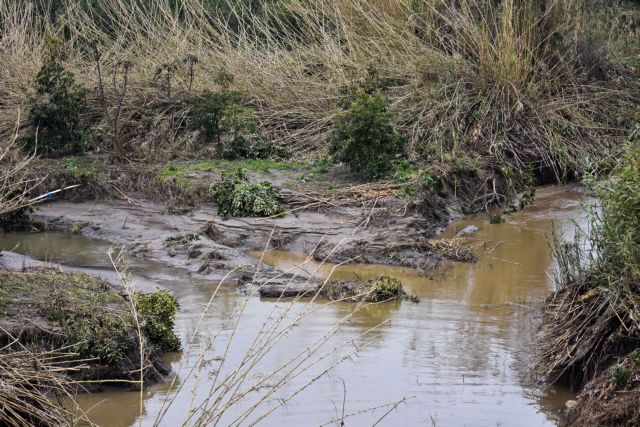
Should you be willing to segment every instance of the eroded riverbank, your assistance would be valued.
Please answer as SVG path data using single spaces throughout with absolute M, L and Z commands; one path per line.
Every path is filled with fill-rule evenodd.
M 336 279 L 370 278 L 382 274 L 390 274 L 400 278 L 407 289 L 422 299 L 419 304 L 393 302 L 368 306 L 354 313 L 353 304 L 334 304 L 321 307 L 288 333 L 286 340 L 280 341 L 278 351 L 266 357 L 251 374 L 258 378 L 273 370 L 346 316 L 353 315 L 332 339 L 333 343 L 355 340 L 360 348 L 357 354 L 335 367 L 330 376 L 318 379 L 308 391 L 297 396 L 268 420 L 267 425 L 323 424 L 340 414 L 346 388 L 345 412 L 349 413 L 402 399 L 409 398 L 385 419 L 388 424 L 423 425 L 433 419 L 437 425 L 503 424 L 532 425 L 553 424 L 561 407 L 572 396 L 558 386 L 542 392 L 527 381 L 528 357 L 532 352 L 536 307 L 549 294 L 552 285 L 548 275 L 552 269 L 546 236 L 553 220 L 569 233 L 573 228 L 572 220 L 580 218 L 579 198 L 562 188 L 548 188 L 540 191 L 535 206 L 507 217 L 505 224 L 490 225 L 486 216 L 465 219 L 449 227 L 441 238 L 451 237 L 467 225 L 477 225 L 481 230 L 468 238 L 481 258 L 478 264 L 451 264 L 431 272 L 420 272 L 404 268 L 355 264 L 336 267 L 333 274 Z M 283 303 L 241 295 L 232 284 L 221 288 L 196 333 L 196 344 L 189 353 L 174 356 L 173 366 L 182 389 L 162 423 L 170 426 L 183 420 L 193 398 L 205 398 L 217 371 L 216 363 L 223 350 L 210 341 L 216 330 L 229 335 L 227 322 L 239 305 L 246 307 L 236 329 L 237 340 L 230 352 L 229 364 L 240 359 L 264 322 Z M 171 289 L 181 301 L 176 327 L 184 344 L 195 332 L 202 310 L 217 286 L 215 281 L 174 268 L 166 268 L 142 257 L 133 257 L 132 267 L 140 281 Z M 144 414 L 139 414 L 138 394 L 116 391 L 78 397 L 82 406 L 90 410 L 99 425 L 131 425 L 141 417 L 144 424 L 152 424 L 158 412 L 177 392 L 164 382 L 145 390 Z M 3 235 L 3 249 L 21 242 L 17 250 L 30 253 L 39 258 L 53 258 L 56 246 L 65 246 L 69 252 L 65 262 L 82 261 L 83 254 L 103 251 L 109 245 L 75 236 L 77 249 L 59 234 Z M 334 268 L 330 265 L 319 265 L 299 252 L 271 252 L 264 253 L 264 262 L 278 268 L 299 270 L 301 264 L 308 274 L 323 278 Z M 358 422 L 370 424 L 382 416 L 387 409 L 361 415 Z M 288 390 L 294 390 L 314 377 L 311 370 L 293 381 Z M 32 242 L 44 236 L 56 243 L 49 249 L 38 251 L 43 245 Z M 194 366 L 202 374 L 197 378 L 185 376 Z M 308 302 L 297 302 L 291 310 L 303 310 Z M 287 392 L 282 391 L 268 401 L 272 405 Z M 363 337 L 361 334 L 387 320 L 391 320 Z M 202 366 L 200 355 L 211 362 Z M 249 254 L 242 254 L 247 260 L 257 261 Z

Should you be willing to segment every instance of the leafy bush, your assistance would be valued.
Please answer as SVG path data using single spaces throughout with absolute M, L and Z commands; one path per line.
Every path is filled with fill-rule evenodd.
M 257 160 L 262 159 L 288 159 L 291 155 L 291 154 L 288 148 L 285 144 L 276 142 L 268 142 L 262 139 L 249 147 L 246 157 Z
M 216 201 L 219 207 L 219 215 L 226 217 L 257 216 L 271 216 L 281 214 L 283 211 L 277 200 L 278 190 L 268 182 L 250 183 L 247 176 L 241 168 L 231 173 L 224 173 L 222 177 L 213 190 Z
M 142 331 L 145 336 L 154 346 L 162 351 L 179 351 L 181 347 L 180 341 L 173 331 L 174 327 L 176 313 L 179 307 L 179 303 L 175 296 L 165 290 L 147 294 L 137 293 L 134 299 L 135 305 L 142 319 Z
M 390 115 L 387 111 L 385 98 L 378 92 L 372 95 L 367 94 L 364 90 L 360 90 L 357 96 L 347 111 L 338 116 L 334 131 L 331 137 L 331 148 L 333 153 L 338 160 L 348 163 L 352 171 L 371 179 L 380 178 L 388 174 L 392 169 L 393 161 L 402 156 L 404 147 L 404 140 L 393 128 L 390 122 Z
M 241 95 L 237 92 L 226 89 L 219 92 L 205 92 L 195 104 L 190 123 L 192 129 L 202 131 L 208 140 L 215 141 L 224 158 L 231 160 L 246 157 L 249 152 L 248 136 L 255 133 L 257 129 L 255 118 L 252 110 L 242 105 Z
M 96 359 L 101 363 L 114 367 L 118 366 L 131 351 L 133 347 L 129 334 L 127 321 L 109 313 L 101 307 L 96 307 L 91 299 L 91 293 L 83 289 L 71 298 L 57 287 L 52 286 L 47 297 L 46 317 L 57 322 L 63 332 L 62 335 L 73 339 L 72 348 L 82 359 Z M 107 302 L 97 297 L 102 303 Z M 100 296 L 106 298 L 104 294 Z
M 71 319 L 68 325 L 69 333 L 79 341 L 73 345 L 73 349 L 83 358 L 96 358 L 101 362 L 113 366 L 119 365 L 132 349 L 131 343 L 126 325 L 121 321 L 105 315 L 101 315 L 96 317 L 89 315 L 83 317 L 79 316 Z
M 49 46 L 42 66 L 35 79 L 36 91 L 36 97 L 29 100 L 29 116 L 33 128 L 24 138 L 25 148 L 32 150 L 37 148 L 39 153 L 47 156 L 85 151 L 87 143 L 87 135 L 83 126 L 81 116 L 87 110 L 86 97 L 86 90 L 75 82 L 74 74 L 66 70 L 62 64 L 62 57 L 60 47 L 55 41 L 49 39 Z

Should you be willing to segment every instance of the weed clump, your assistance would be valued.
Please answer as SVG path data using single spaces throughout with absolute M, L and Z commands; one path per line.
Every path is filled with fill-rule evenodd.
M 164 243 L 166 247 L 170 247 L 181 246 L 186 245 L 195 241 L 199 240 L 200 238 L 199 236 L 192 233 L 186 233 L 188 234 L 181 235 L 171 236 L 165 239 Z
M 153 293 L 147 294 L 139 293 L 135 295 L 134 300 L 136 308 L 142 319 L 142 329 L 143 333 L 155 348 L 165 352 L 174 351 L 179 351 L 182 347 L 179 339 L 174 332 L 175 315 L 179 307 L 179 303 L 175 296 L 164 290 Z
M 503 216 L 499 213 L 493 213 L 492 215 L 491 213 L 489 220 L 490 224 L 501 224 L 505 222 L 505 220 Z
M 379 302 L 402 299 L 408 296 L 407 292 L 404 289 L 401 281 L 395 277 L 385 276 L 379 276 L 373 283 L 361 284 L 357 289 L 358 293 L 366 294 L 365 301 L 368 302 Z
M 29 100 L 29 113 L 32 129 L 23 139 L 25 148 L 29 150 L 36 150 L 45 156 L 57 155 L 84 151 L 87 145 L 88 137 L 82 122 L 82 114 L 87 111 L 86 90 L 81 86 L 75 83 L 75 77 L 73 73 L 65 69 L 62 63 L 61 47 L 57 41 L 49 38 L 47 51 L 43 64 L 35 79 L 36 91 L 36 97 Z
M 376 179 L 386 176 L 393 169 L 393 161 L 403 156 L 404 140 L 394 129 L 392 125 L 385 98 L 378 91 L 372 95 L 360 90 L 348 109 L 337 117 L 335 129 L 331 137 L 331 149 L 336 159 L 347 163 L 353 171 L 367 178 Z
M 223 173 L 221 180 L 217 182 L 212 190 L 219 208 L 219 214 L 223 217 L 240 217 L 244 216 L 265 217 L 282 214 L 283 210 L 279 205 L 277 198 L 278 194 L 278 189 L 274 187 L 268 182 L 250 183 L 246 174 L 241 168 L 231 173 Z
M 201 130 L 209 141 L 215 141 L 223 157 L 230 160 L 246 157 L 249 147 L 248 136 L 256 132 L 257 126 L 253 112 L 242 105 L 241 95 L 236 91 L 224 90 L 220 92 L 205 92 L 195 104 L 190 124 L 191 128 L 195 130 Z
M 408 300 L 414 302 L 420 302 L 417 296 L 408 294 L 404 289 L 401 281 L 395 277 L 385 276 L 380 276 L 373 280 L 352 282 L 330 282 L 323 286 L 321 293 L 326 297 L 332 300 L 375 303 L 398 300 Z

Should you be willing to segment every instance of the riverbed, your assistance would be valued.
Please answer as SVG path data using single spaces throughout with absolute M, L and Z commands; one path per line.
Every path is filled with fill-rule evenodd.
M 328 303 L 318 300 L 280 301 L 239 293 L 236 283 L 211 281 L 142 257 L 131 257 L 128 262 L 138 288 L 148 291 L 158 287 L 169 289 L 179 298 L 181 306 L 176 326 L 186 352 L 166 356 L 177 376 L 144 389 L 141 412 L 139 392 L 111 389 L 100 393 L 79 395 L 77 400 L 94 422 L 101 426 L 178 425 L 207 405 L 218 381 L 238 369 L 248 350 L 275 344 L 272 349 L 246 371 L 246 384 L 259 384 L 246 398 L 223 413 L 218 425 L 247 424 L 265 414 L 262 425 L 339 425 L 342 418 L 346 425 L 434 425 L 441 426 L 510 425 L 527 426 L 556 425 L 562 405 L 574 396 L 561 385 L 550 387 L 537 383 L 529 374 L 540 305 L 553 289 L 553 264 L 549 255 L 548 237 L 553 224 L 571 240 L 575 224 L 586 225 L 581 203 L 586 200 L 562 187 L 550 187 L 539 190 L 534 205 L 505 217 L 503 224 L 489 224 L 489 216 L 477 215 L 451 224 L 439 238 L 452 238 L 464 227 L 475 224 L 480 230 L 464 239 L 481 260 L 476 264 L 451 263 L 432 271 L 418 271 L 397 267 L 352 264 L 339 266 L 317 263 L 303 253 L 273 251 L 248 253 L 271 266 L 319 279 L 367 279 L 386 274 L 400 278 L 408 292 L 419 297 L 420 302 L 391 302 L 359 307 L 349 303 Z M 39 259 L 87 269 L 95 274 L 107 274 L 112 267 L 107 254 L 111 243 L 61 232 L 0 234 L 0 250 L 12 250 Z M 324 336 L 322 348 L 312 356 L 326 355 L 318 362 L 307 360 L 308 367 L 270 394 L 266 390 L 284 376 L 289 362 Z M 278 338 L 266 339 L 264 324 L 280 317 L 291 322 Z M 265 399 L 253 408 L 256 399 Z M 216 404 L 216 412 L 225 404 Z

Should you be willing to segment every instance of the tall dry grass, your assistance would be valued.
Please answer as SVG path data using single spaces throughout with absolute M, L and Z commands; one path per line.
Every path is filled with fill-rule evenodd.
M 557 177 L 582 170 L 585 164 L 615 148 L 636 96 L 621 80 L 594 71 L 610 56 L 607 48 L 623 38 L 610 36 L 595 51 L 585 38 L 594 18 L 584 0 L 522 0 L 445 2 L 440 0 L 407 1 L 347 0 L 328 1 L 285 0 L 265 3 L 259 12 L 251 11 L 240 2 L 228 2 L 231 17 L 217 14 L 197 0 L 185 0 L 177 10 L 164 1 L 144 3 L 119 0 L 98 0 L 99 19 L 72 1 L 53 23 L 36 15 L 28 2 L 0 1 L 0 19 L 3 23 L 0 54 L 5 103 L 0 110 L 0 124 L 8 108 L 23 104 L 31 89 L 33 78 L 42 60 L 44 33 L 66 38 L 66 64 L 91 91 L 92 114 L 90 120 L 104 138 L 103 149 L 114 142 L 105 135 L 121 134 L 120 148 L 133 159 L 143 160 L 169 154 L 189 155 L 197 145 L 196 134 L 184 131 L 190 108 L 189 97 L 207 90 L 218 90 L 216 79 L 222 69 L 235 77 L 233 85 L 254 108 L 264 137 L 284 141 L 295 151 L 308 154 L 324 148 L 335 117 L 353 85 L 366 80 L 380 86 L 388 99 L 396 126 L 409 141 L 408 156 L 438 162 L 459 162 L 461 158 L 480 159 L 491 167 L 502 168 L 504 173 L 525 170 L 527 165 L 548 169 Z
M 27 169 L 33 157 L 22 153 L 17 143 L 17 133 L 4 145 L 0 145 L 0 215 L 11 213 L 27 206 L 31 203 L 29 196 L 30 191 L 38 181 L 28 177 Z M 20 114 L 18 114 L 18 124 L 20 120 Z

